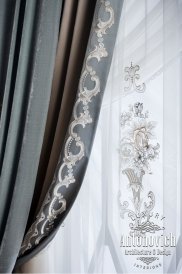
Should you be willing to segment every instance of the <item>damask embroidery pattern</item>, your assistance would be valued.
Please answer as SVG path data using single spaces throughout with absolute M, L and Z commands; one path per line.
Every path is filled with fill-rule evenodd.
M 91 60 L 96 59 L 99 63 L 103 58 L 109 56 L 104 44 L 104 36 L 114 23 L 114 11 L 109 1 L 100 0 L 100 7 L 98 13 L 99 14 L 100 9 L 104 10 L 107 20 L 103 21 L 98 17 L 98 22 L 93 34 L 97 36 L 97 42 L 92 51 L 88 55 L 86 59 L 84 68 L 80 79 L 78 96 L 73 111 L 73 119 L 69 127 L 69 134 L 65 146 L 63 163 L 61 165 L 58 171 L 58 181 L 55 177 L 52 187 L 49 191 L 38 215 L 35 221 L 26 235 L 21 248 L 20 255 L 24 254 L 28 250 L 39 243 L 41 239 L 48 235 L 52 228 L 55 220 L 62 213 L 66 210 L 67 201 L 66 200 L 61 192 L 61 187 L 65 185 L 67 189 L 72 184 L 76 182 L 74 175 L 74 168 L 77 164 L 85 155 L 85 145 L 83 141 L 76 131 L 76 127 L 79 125 L 85 128 L 87 124 L 91 124 L 93 121 L 89 109 L 89 105 L 92 101 L 92 98 L 96 96 L 100 91 L 100 80 L 94 69 L 90 63 Z M 89 79 L 94 83 L 94 89 L 88 89 L 86 85 L 86 80 Z M 46 205 L 48 208 L 48 213 L 43 212 Z M 78 153 L 74 154 L 73 151 L 74 147 Z
M 140 84 L 142 85 L 137 85 L 136 81 L 140 79 L 140 75 L 137 73 L 140 69 L 140 67 L 138 65 L 134 66 L 133 65 L 131 61 L 131 66 L 129 67 L 125 67 L 124 72 L 126 73 L 125 77 L 125 81 L 129 82 L 128 83 L 128 86 L 124 87 L 124 91 L 127 92 L 131 92 L 129 91 L 135 90 L 137 92 L 142 93 L 140 92 L 145 92 L 146 87 L 145 84 L 145 83 Z
M 138 257 L 137 260 L 139 260 L 143 262 L 147 265 L 148 265 L 157 260 L 159 260 L 159 258 L 157 257 Z
M 126 167 L 132 169 L 136 175 L 140 177 L 146 173 L 151 173 L 150 162 L 154 160 L 158 157 L 159 153 L 159 149 L 160 147 L 159 143 L 154 143 L 155 133 L 154 135 L 154 130 L 156 126 L 156 122 L 152 121 L 148 121 L 149 115 L 148 110 L 143 114 L 143 103 L 138 102 L 133 105 L 129 105 L 129 111 L 121 114 L 120 122 L 124 137 L 121 140 L 120 145 L 121 159 L 121 163 L 122 167 Z
M 158 158 L 159 154 L 160 144 L 155 142 L 155 137 L 154 130 L 156 126 L 156 122 L 149 120 L 149 113 L 143 110 L 143 103 L 137 102 L 134 104 L 129 106 L 129 110 L 127 112 L 123 112 L 120 117 L 120 125 L 124 138 L 123 136 L 120 142 L 120 161 L 122 173 L 127 176 L 129 183 L 129 189 L 131 189 L 133 197 L 132 202 L 135 210 L 130 209 L 128 201 L 121 202 L 121 195 L 119 192 L 119 197 L 120 215 L 123 219 L 126 213 L 131 221 L 129 225 L 130 229 L 130 235 L 139 237 L 144 236 L 148 233 L 154 233 L 157 231 L 162 230 L 165 228 L 160 226 L 153 221 L 152 220 L 154 216 L 153 210 L 155 205 L 155 194 L 150 190 L 147 197 L 150 202 L 143 202 L 143 197 L 141 200 L 141 191 L 143 188 L 143 179 L 146 174 L 152 174 L 150 163 Z

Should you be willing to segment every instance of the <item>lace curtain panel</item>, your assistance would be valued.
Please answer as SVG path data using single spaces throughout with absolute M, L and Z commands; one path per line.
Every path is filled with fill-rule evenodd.
M 181 127 L 182 107 L 182 83 L 181 79 L 182 71 L 182 0 L 125 0 L 123 6 L 113 57 L 102 105 L 100 117 L 88 167 L 81 190 L 74 205 L 55 238 L 45 250 L 21 267 L 21 272 L 88 273 L 147 273 L 182 273 L 182 230 L 181 159 L 182 155 L 181 144 L 182 131 Z M 137 247 L 128 247 L 125 236 L 133 237 L 133 235 L 147 240 L 149 236 L 159 240 L 159 247 L 155 243 L 147 248 Z M 162 246 L 163 241 L 166 241 L 166 245 Z

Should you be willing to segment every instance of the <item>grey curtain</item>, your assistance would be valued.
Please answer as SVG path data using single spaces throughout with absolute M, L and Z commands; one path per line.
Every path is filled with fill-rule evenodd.
M 77 195 L 84 177 L 89 158 L 90 153 L 93 142 L 98 119 L 103 95 L 111 62 L 121 11 L 123 1 L 114 0 L 110 1 L 98 0 L 96 6 L 91 30 L 84 62 L 77 91 L 77 94 L 73 108 L 72 115 L 68 126 L 67 131 L 52 181 L 38 213 L 35 219 L 26 234 L 21 248 L 17 266 L 25 262 L 33 256 L 37 254 L 42 248 L 46 246 L 55 235 L 60 225 L 68 213 Z M 58 123 L 61 131 L 61 124 Z M 69 107 L 67 104 L 64 108 Z
M 1 117 L 0 142 L 1 175 L 0 182 L 0 273 L 11 272 L 13 268 L 17 258 L 25 230 L 32 198 L 40 154 L 49 102 L 57 43 L 62 0 L 56 0 L 52 1 L 46 0 L 33 0 L 29 1 L 11 0 L 0 0 L 0 58 L 1 80 L 0 78 L 2 108 Z
M 64 5 L 61 20 L 60 31 L 53 77 L 51 94 L 44 138 L 39 165 L 36 181 L 36 185 L 29 218 L 29 225 L 31 225 L 40 208 L 47 191 L 52 181 L 61 150 L 65 137 L 75 100 L 80 76 L 82 68 L 91 27 L 96 0 L 77 0 L 79 1 L 71 0 L 67 0 Z
M 95 133 L 104 91 L 111 62 L 122 6 L 123 0 L 65 0 L 0 0 L 0 63 L 1 110 L 0 151 L 0 169 L 1 173 L 0 184 L 0 272 L 12 272 L 16 262 L 17 267 L 31 258 L 47 245 L 55 235 L 74 202 L 82 183 L 90 155 Z

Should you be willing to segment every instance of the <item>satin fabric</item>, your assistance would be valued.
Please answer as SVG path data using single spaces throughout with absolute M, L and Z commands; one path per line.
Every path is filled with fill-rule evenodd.
M 82 67 L 86 50 L 88 39 L 93 18 L 93 15 L 96 1 L 82 0 L 77 1 L 71 0 L 65 1 L 61 22 L 59 38 L 56 57 L 50 102 L 44 137 L 44 139 L 36 182 L 36 186 L 31 210 L 29 218 L 29 226 L 40 208 L 47 191 L 53 179 L 54 173 L 59 157 L 69 122 L 75 99 Z
M 96 6 L 91 30 L 83 67 L 82 69 L 82 73 L 85 71 L 88 58 L 90 58 L 91 54 L 94 50 L 98 50 L 98 44 L 104 52 L 99 52 L 101 58 L 97 57 L 90 61 L 92 67 L 99 80 L 99 91 L 96 96 L 92 96 L 93 98 L 90 102 L 90 106 L 89 106 L 91 118 L 91 123 L 83 127 L 79 126 L 74 129 L 83 142 L 84 146 L 84 157 L 78 161 L 74 170 L 75 183 L 66 188 L 64 185 L 61 189 L 66 201 L 66 209 L 55 218 L 54 218 L 49 230 L 40 222 L 49 219 L 50 210 L 53 211 L 49 206 L 51 205 L 54 199 L 54 190 L 56 185 L 59 184 L 59 180 L 58 176 L 60 167 L 64 162 L 64 157 L 66 143 L 69 137 L 70 131 L 70 126 L 74 119 L 74 111 L 73 111 L 69 125 L 59 159 L 54 175 L 54 177 L 42 206 L 38 213 L 37 217 L 25 237 L 23 244 L 24 247 L 29 247 L 25 253 L 21 254 L 17 263 L 17 266 L 25 262 L 37 254 L 40 250 L 46 246 L 55 235 L 61 224 L 71 208 L 75 200 L 81 186 L 87 166 L 94 138 L 96 129 L 103 95 L 110 67 L 117 32 L 123 1 L 113 0 L 110 2 L 98 0 Z M 103 34 L 104 38 L 103 45 L 99 38 L 100 36 L 96 30 L 103 27 Z M 93 86 L 88 77 L 85 81 L 85 86 L 92 90 Z M 73 147 L 72 150 L 73 155 L 77 155 L 78 151 L 77 147 Z M 79 99 L 81 86 L 79 84 L 76 100 Z M 107 23 L 106 31 L 104 28 L 105 24 L 98 23 L 105 20 Z M 83 81 L 83 74 L 80 75 L 80 81 Z M 44 234 L 45 228 L 46 228 L 46 234 Z M 48 221 L 45 225 L 49 225 Z M 77 106 L 75 103 L 73 107 Z M 79 109 L 81 112 L 81 105 Z M 41 236 L 41 242 L 39 239 Z M 108 12 L 108 17 L 106 16 Z M 29 241 L 30 238 L 31 244 Z
M 18 1 L 0 1 L 1 8 L 0 18 L 6 21 L 4 25 L 5 26 L 0 35 L 6 40 L 4 32 L 10 24 L 9 31 L 10 48 L 6 56 L 7 71 L 4 84 L 4 95 L 2 108 L 0 140 L 1 166 L 0 193 L 0 272 L 3 273 L 12 271 L 17 258 L 23 237 L 27 221 L 33 193 L 43 138 L 50 95 L 59 28 L 59 24 L 62 0 L 52 1 L 44 0 Z M 5 10 L 12 14 L 11 19 L 9 16 L 4 19 L 2 18 L 6 15 Z M 13 23 L 6 24 L 9 20 Z M 1 67 L 3 61 L 1 58 Z

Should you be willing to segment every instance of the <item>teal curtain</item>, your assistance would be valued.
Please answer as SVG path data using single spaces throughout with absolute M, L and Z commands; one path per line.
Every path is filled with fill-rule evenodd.
M 33 194 L 44 131 L 49 102 L 57 42 L 58 38 L 60 18 L 62 1 L 58 0 L 51 1 L 47 0 L 0 0 L 0 66 L 1 76 L 0 80 L 1 94 L 0 92 L 2 111 L 1 109 L 0 134 L 0 169 L 1 173 L 0 184 L 0 273 L 11 272 L 15 264 L 21 244 L 26 226 L 30 207 Z
M 73 107 L 72 115 L 67 130 L 67 132 L 53 179 L 37 216 L 25 235 L 20 252 L 17 266 L 24 263 L 46 246 L 55 235 L 61 224 L 71 208 L 75 200 L 81 186 L 85 174 L 95 134 L 105 87 L 111 63 L 121 13 L 123 2 L 122 0 L 114 0 L 110 1 L 104 0 L 97 0 L 93 21 L 82 70 L 75 103 Z
M 59 32 L 64 4 L 66 0 L 0 0 L 0 109 L 1 113 L 0 122 L 0 273 L 8 273 L 13 271 L 15 263 L 17 267 L 31 258 L 46 246 L 55 235 L 72 206 L 81 186 L 87 166 L 93 142 L 105 87 L 109 71 L 122 8 L 123 0 L 97 0 L 91 30 L 86 52 L 82 70 L 78 79 L 79 83 L 75 93 L 76 100 L 74 104 L 70 121 L 67 127 L 67 132 L 54 175 L 54 177 L 50 182 L 50 186 L 36 218 L 32 221 L 32 216 L 29 217 L 35 186 L 44 136 L 49 105 Z M 78 6 L 79 0 L 72 0 L 76 2 Z

